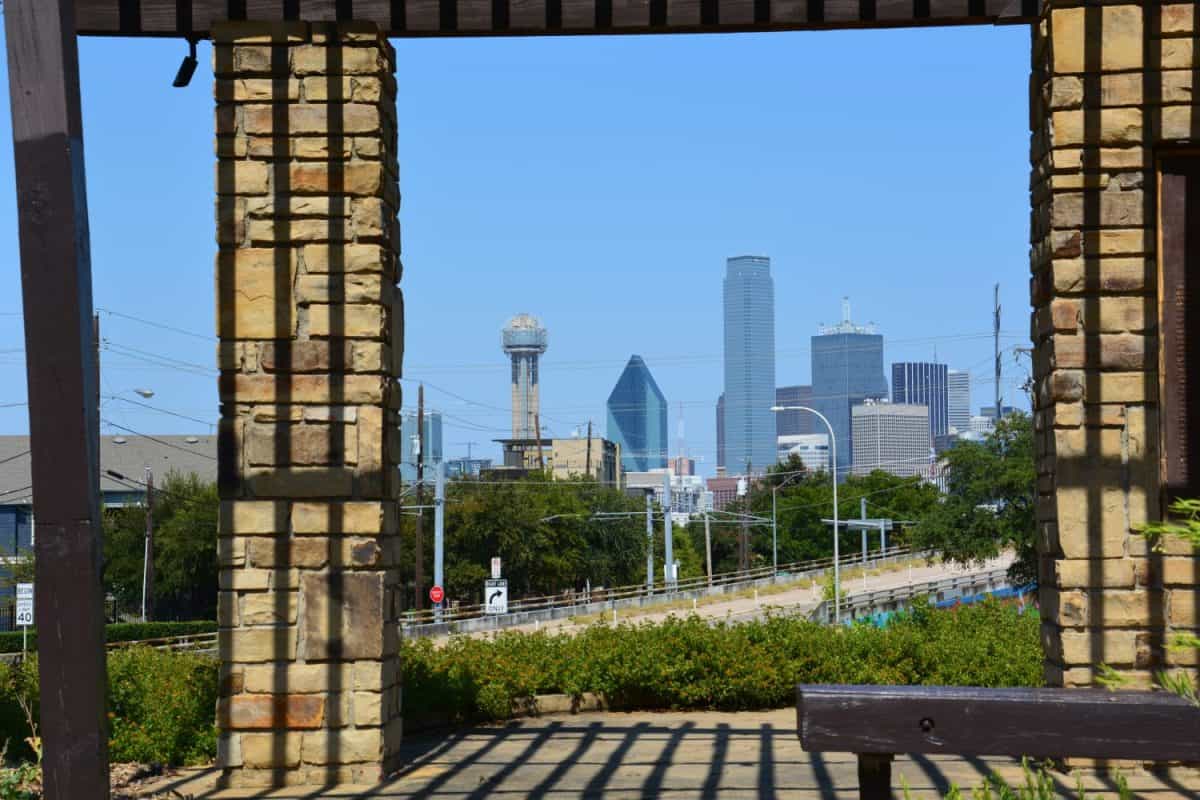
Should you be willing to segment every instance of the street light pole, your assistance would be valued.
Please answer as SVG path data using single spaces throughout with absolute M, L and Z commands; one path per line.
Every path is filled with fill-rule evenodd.
M 806 406 L 772 406 L 771 411 L 775 412 L 797 410 L 805 411 L 814 414 L 824 423 L 829 432 L 833 488 L 833 520 L 834 542 L 834 579 L 835 611 L 834 620 L 835 624 L 840 623 L 840 552 L 839 539 L 840 523 L 838 517 L 838 475 L 836 437 L 832 426 L 829 421 L 821 412 Z

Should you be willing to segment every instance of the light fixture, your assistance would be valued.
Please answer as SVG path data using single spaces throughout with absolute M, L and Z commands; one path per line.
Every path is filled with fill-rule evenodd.
M 132 391 L 145 399 L 152 398 L 155 394 L 154 390 L 143 388 L 136 388 Z
M 179 68 L 172 84 L 174 88 L 182 88 L 188 86 L 198 65 L 197 54 L 197 41 L 194 39 L 188 39 L 189 54 L 183 58 Z

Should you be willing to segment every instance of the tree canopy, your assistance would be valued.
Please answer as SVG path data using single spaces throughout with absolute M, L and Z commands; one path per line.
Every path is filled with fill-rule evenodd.
M 1010 571 L 1011 578 L 1024 582 L 1036 580 L 1035 523 L 1036 478 L 1031 417 L 1022 413 L 1014 413 L 1001 418 L 994 431 L 981 442 L 960 442 L 945 453 L 946 495 L 922 519 L 912 533 L 913 546 L 938 550 L 949 560 L 964 564 L 975 564 L 997 556 L 1005 549 L 1013 547 L 1018 557 Z

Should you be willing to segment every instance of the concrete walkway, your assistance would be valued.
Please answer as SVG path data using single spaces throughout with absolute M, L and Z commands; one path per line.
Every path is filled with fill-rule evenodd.
M 298 788 L 269 791 L 214 791 L 215 775 L 204 770 L 160 783 L 155 791 L 174 790 L 185 798 L 315 798 L 326 797 L 447 798 L 478 800 L 485 798 L 776 798 L 857 798 L 856 762 L 850 754 L 808 754 L 799 746 L 793 709 L 754 713 L 595 713 L 534 718 L 492 726 L 477 726 L 440 735 L 412 737 L 404 743 L 405 768 L 387 782 L 373 787 Z M 994 770 L 1013 782 L 1020 782 L 1020 765 L 1011 761 L 918 756 L 898 759 L 893 772 L 898 796 L 901 778 L 908 783 L 914 799 L 942 797 L 952 784 L 968 791 Z M 1153 800 L 1200 797 L 1200 773 L 1182 769 L 1159 777 L 1139 770 L 1126 773 L 1136 796 Z M 1092 775 L 1084 781 L 1089 797 L 1116 797 L 1115 783 Z M 1074 778 L 1056 774 L 1060 797 L 1074 797 Z
M 786 590 L 772 593 L 760 592 L 759 596 L 721 598 L 719 602 L 698 603 L 694 612 L 703 618 L 745 621 L 762 616 L 767 610 L 794 615 L 808 615 L 821 603 L 821 584 L 814 590 L 812 580 L 805 580 Z M 867 575 L 865 581 L 853 566 L 845 567 L 843 572 L 856 576 L 851 580 L 843 580 L 843 591 L 850 596 L 860 593 L 901 587 L 914 583 L 922 583 L 1008 567 L 1014 559 L 1013 554 L 1006 554 L 981 565 L 968 568 L 945 564 L 930 564 L 920 561 L 885 571 L 878 575 Z M 652 608 L 617 611 L 617 622 L 660 622 L 673 614 L 677 616 L 694 613 L 690 602 L 682 606 L 656 610 Z M 503 630 L 530 631 L 574 632 L 585 626 L 566 618 L 536 625 L 511 626 Z M 470 635 L 487 636 L 494 632 L 486 631 Z M 604 619 L 611 622 L 612 616 L 605 613 Z

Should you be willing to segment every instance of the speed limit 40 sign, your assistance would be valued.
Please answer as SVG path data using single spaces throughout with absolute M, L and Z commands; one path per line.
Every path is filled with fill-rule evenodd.
M 34 626 L 34 591 L 32 583 L 17 583 L 16 588 L 16 625 L 23 627 Z

